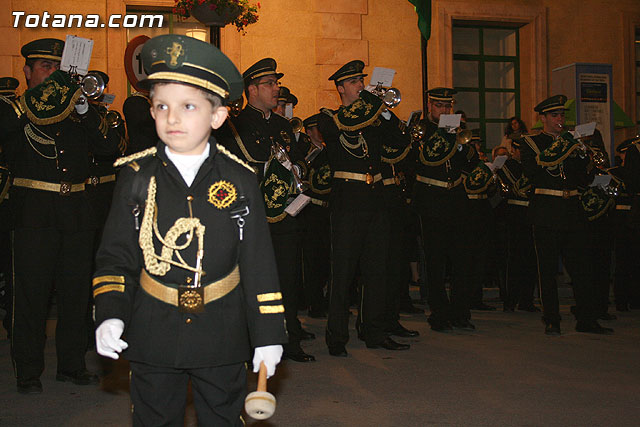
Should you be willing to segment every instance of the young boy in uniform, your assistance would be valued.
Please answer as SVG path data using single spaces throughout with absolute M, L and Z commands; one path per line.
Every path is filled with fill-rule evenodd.
M 220 127 L 227 117 L 226 102 L 240 97 L 243 89 L 242 78 L 232 62 L 214 46 L 185 36 L 165 35 L 148 40 L 142 51 L 143 62 L 149 78 L 142 83 L 150 88 L 151 110 L 160 140 L 155 147 L 119 160 L 116 165 L 126 165 L 119 173 L 112 206 L 98 253 L 93 285 L 96 308 L 96 337 L 98 354 L 117 359 L 120 353 L 130 361 L 131 377 L 130 388 L 134 425 L 179 425 L 183 423 L 188 381 L 192 384 L 193 396 L 199 425 L 244 425 L 240 417 L 246 392 L 246 363 L 254 347 L 254 373 L 264 363 L 270 376 L 274 374 L 287 338 L 274 256 L 260 191 L 252 169 L 229 153 L 210 136 L 212 129 Z

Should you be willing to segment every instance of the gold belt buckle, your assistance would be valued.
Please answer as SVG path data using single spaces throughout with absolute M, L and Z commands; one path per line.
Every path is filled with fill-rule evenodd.
M 96 187 L 100 182 L 100 180 L 98 176 L 91 176 L 90 178 L 90 182 L 92 186 Z
M 449 179 L 449 181 L 447 181 L 447 187 L 446 187 L 449 191 L 452 187 L 453 189 L 453 181 L 452 183 Z
M 400 179 L 401 178 L 397 175 L 395 175 L 394 178 L 395 185 L 399 186 L 401 184 Z
M 562 194 L 563 199 L 568 199 L 570 196 L 570 192 L 568 190 L 564 190 L 563 189 Z
M 374 182 L 374 178 L 370 173 L 366 173 L 366 177 L 365 180 L 368 185 L 370 185 Z
M 200 313 L 204 312 L 204 288 L 200 287 L 180 286 L 178 288 L 178 305 L 181 312 L 188 313 Z
M 59 192 L 61 196 L 66 196 L 70 194 L 71 193 L 72 183 L 67 181 L 61 181 L 60 185 L 60 189 Z

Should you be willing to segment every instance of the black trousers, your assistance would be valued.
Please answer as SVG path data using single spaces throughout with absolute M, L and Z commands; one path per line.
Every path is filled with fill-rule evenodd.
M 86 320 L 91 284 L 92 262 L 94 230 L 76 231 L 62 231 L 52 228 L 43 229 L 15 229 L 14 234 L 14 318 L 12 328 L 12 353 L 18 379 L 39 378 L 44 369 L 45 328 L 51 292 L 55 285 L 57 300 L 57 317 L 56 338 L 57 372 L 73 372 L 85 368 L 84 358 L 87 346 L 87 324 Z
M 631 304 L 640 306 L 640 261 L 640 232 L 636 229 L 631 228 L 627 224 L 627 215 L 616 211 L 615 232 L 615 260 L 614 289 L 615 303 L 618 305 L 626 305 Z
M 132 403 L 133 426 L 183 426 L 184 421 L 188 384 L 190 379 L 193 395 L 193 399 L 199 426 L 244 426 L 241 415 L 246 395 L 247 380 L 246 365 L 242 363 L 224 366 L 189 369 L 178 369 L 167 367 L 159 367 L 137 362 L 131 362 L 130 394 Z
M 389 252 L 387 260 L 387 285 L 385 317 L 387 322 L 386 329 L 390 331 L 397 329 L 399 322 L 399 309 L 402 302 L 406 303 L 411 301 L 408 294 L 409 290 L 410 273 L 409 264 L 411 256 L 410 252 L 413 248 L 411 245 L 412 232 L 411 213 L 406 203 L 402 202 L 389 210 L 390 231 L 389 244 Z
M 289 338 L 289 343 L 283 346 L 285 352 L 294 353 L 300 350 L 300 344 L 302 333 L 302 328 L 297 316 L 298 307 L 299 283 L 297 279 L 298 270 L 301 260 L 297 258 L 301 255 L 301 235 L 296 223 L 297 219 L 291 217 L 287 217 L 279 223 L 270 224 L 270 228 L 272 240 L 276 261 L 285 314 L 286 325 Z
M 328 208 L 314 205 L 308 205 L 303 212 L 303 219 L 305 223 L 305 232 L 302 245 L 303 249 L 304 281 L 304 285 L 306 304 L 309 309 L 313 311 L 324 311 L 326 307 L 324 292 L 325 285 L 329 282 L 330 276 L 330 231 L 329 212 Z
M 377 344 L 385 340 L 386 269 L 389 233 L 389 223 L 387 211 L 381 210 L 364 212 L 352 211 L 335 211 L 331 213 L 331 249 L 332 269 L 326 337 L 328 346 L 345 345 L 349 339 L 348 323 L 349 319 L 349 289 L 358 270 L 361 275 L 362 288 L 359 312 L 362 336 L 368 344 Z
M 606 314 L 608 310 L 609 297 L 611 284 L 611 270 L 614 233 L 612 219 L 608 213 L 589 223 L 588 228 L 591 235 L 590 241 L 591 257 L 590 262 L 593 268 L 593 275 L 595 298 L 594 303 L 598 316 Z
M 561 256 L 564 265 L 572 280 L 576 305 L 575 317 L 579 321 L 591 322 L 598 317 L 595 306 L 595 297 L 593 277 L 593 269 L 590 262 L 589 234 L 586 228 L 573 230 L 559 230 L 541 226 L 534 226 L 533 231 L 538 267 L 543 310 L 543 320 L 548 323 L 559 323 L 561 319 L 559 312 L 559 303 L 556 276 L 558 268 L 558 261 Z
M 471 267 L 472 253 L 474 248 L 471 242 L 470 226 L 464 222 L 452 221 L 445 219 L 430 217 L 421 212 L 421 218 L 427 276 L 428 297 L 427 302 L 431 311 L 429 318 L 431 324 L 445 321 L 468 320 L 471 316 L 469 307 L 471 298 L 473 269 Z M 447 257 L 451 263 L 451 272 L 450 295 L 446 295 L 445 280 Z
M 513 308 L 517 305 L 522 308 L 530 307 L 533 303 L 533 296 L 535 285 L 538 279 L 538 275 L 536 261 L 536 254 L 533 240 L 532 227 L 522 217 L 522 221 L 514 221 L 509 223 L 508 242 L 506 299 L 505 306 Z

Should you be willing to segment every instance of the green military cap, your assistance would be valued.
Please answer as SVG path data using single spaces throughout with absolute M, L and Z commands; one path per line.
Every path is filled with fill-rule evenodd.
M 363 61 L 359 60 L 354 60 L 347 63 L 330 76 L 328 80 L 333 80 L 336 84 L 347 79 L 358 77 L 363 77 L 368 75 L 362 72 L 365 65 Z
M 49 38 L 45 38 L 32 41 L 24 45 L 21 49 L 22 56 L 26 59 L 43 59 L 56 61 L 60 62 L 62 58 L 62 54 L 64 47 L 64 41 L 57 39 Z
M 156 36 L 144 44 L 141 55 L 144 67 L 148 75 L 147 79 L 140 82 L 141 88 L 147 89 L 155 83 L 167 83 L 172 82 L 186 84 L 203 89 L 219 96 L 226 103 L 241 97 L 243 89 L 242 77 L 232 61 L 213 45 L 190 37 L 174 34 Z
M 560 110 L 566 110 L 565 105 L 567 101 L 567 97 L 564 95 L 555 95 L 548 98 L 538 104 L 534 109 L 534 111 L 540 114 L 544 114 L 550 112 Z
M 287 103 L 291 103 L 294 108 L 296 106 L 298 102 L 298 98 L 295 95 L 291 94 L 290 94 L 287 99 Z
M 640 137 L 634 137 L 625 140 L 616 147 L 616 151 L 620 153 L 622 153 L 626 151 L 635 143 L 640 143 Z
M 15 95 L 16 90 L 19 85 L 19 81 L 12 77 L 2 77 L 0 80 L 0 95 L 5 96 L 11 96 Z
M 475 143 L 478 143 L 483 141 L 480 135 L 480 130 L 478 129 L 472 129 L 471 132 L 472 132 L 471 141 Z
M 288 99 L 290 95 L 290 90 L 286 87 L 282 86 L 279 88 L 278 101 L 281 101 L 288 102 Z
M 429 99 L 437 101 L 449 102 L 453 102 L 453 97 L 457 92 L 455 89 L 442 87 L 438 87 L 431 89 L 427 92 Z
M 276 72 L 277 66 L 277 62 L 272 58 L 264 58 L 254 64 L 245 71 L 242 75 L 244 81 L 246 86 L 252 80 L 266 76 L 275 75 L 278 80 L 282 78 L 285 74 Z
M 304 127 L 308 129 L 309 128 L 316 126 L 318 126 L 318 120 L 321 114 L 322 113 L 317 113 L 305 119 L 303 122 Z

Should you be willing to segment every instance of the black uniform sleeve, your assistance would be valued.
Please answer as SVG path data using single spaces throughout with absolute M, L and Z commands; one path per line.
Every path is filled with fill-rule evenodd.
M 132 202 L 132 189 L 136 173 L 131 167 L 125 167 L 119 173 L 110 212 L 104 228 L 102 239 L 96 258 L 96 270 L 93 281 L 93 293 L 96 307 L 95 318 L 97 325 L 110 318 L 118 318 L 128 324 L 132 307 L 132 301 L 139 284 L 139 278 L 143 265 L 141 252 L 138 243 L 138 231 L 136 230 L 133 210 L 135 206 Z M 142 210 L 143 206 L 139 206 L 141 212 L 138 218 L 142 221 Z

